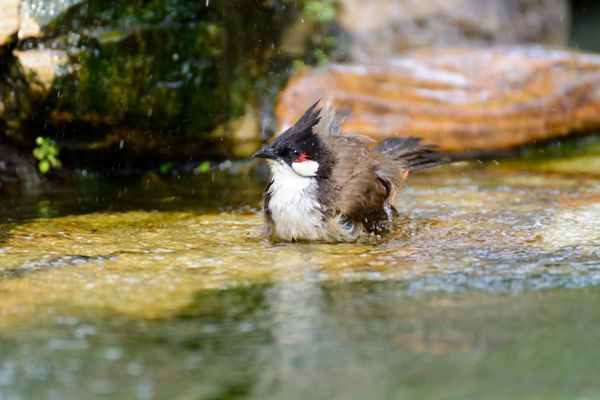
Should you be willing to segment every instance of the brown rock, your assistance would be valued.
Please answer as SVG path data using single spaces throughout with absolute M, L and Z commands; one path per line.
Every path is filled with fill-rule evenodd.
M 462 48 L 414 51 L 401 58 L 370 64 L 335 64 L 294 76 L 281 95 L 276 111 L 279 128 L 291 125 L 308 105 L 321 97 L 336 110 L 350 110 L 352 114 L 344 125 L 346 130 L 370 136 L 378 140 L 391 136 L 420 136 L 427 142 L 440 145 L 442 150 L 452 152 L 495 151 L 567 134 L 571 132 L 600 128 L 600 55 L 555 49 L 532 45 L 473 49 Z
M 363 61 L 394 56 L 411 49 L 426 47 L 527 43 L 566 44 L 569 32 L 569 9 L 567 0 L 369 0 L 340 0 L 339 22 L 352 42 L 350 52 L 354 60 Z

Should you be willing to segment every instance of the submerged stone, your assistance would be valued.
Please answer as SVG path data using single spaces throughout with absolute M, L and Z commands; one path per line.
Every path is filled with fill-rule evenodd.
M 595 202 L 577 207 L 560 211 L 554 218 L 554 223 L 550 226 L 543 230 L 542 235 L 544 239 L 550 247 L 561 246 L 578 246 L 581 248 L 588 248 L 590 251 L 595 252 L 600 256 L 599 248 L 600 244 L 600 202 Z
M 408 398 L 547 398 L 598 397 L 598 347 L 600 286 L 598 226 L 600 189 L 596 176 L 537 172 L 522 165 L 490 164 L 454 165 L 411 176 L 399 200 L 400 219 L 395 234 L 369 243 L 347 244 L 301 243 L 270 243 L 259 235 L 262 219 L 258 212 L 262 185 L 242 179 L 232 181 L 206 180 L 178 184 L 103 186 L 91 180 L 80 187 L 36 195 L 0 196 L 0 395 L 18 398 L 91 398 L 100 395 L 121 398 L 215 398 L 242 397 L 250 399 L 358 398 L 371 399 Z
M 448 167 L 412 176 L 398 204 L 400 218 L 394 234 L 363 243 L 341 244 L 313 243 L 271 243 L 261 236 L 262 218 L 255 211 L 199 212 L 176 210 L 184 207 L 176 197 L 168 203 L 169 211 L 150 211 L 158 207 L 167 207 L 161 196 L 147 206 L 148 211 L 90 212 L 79 215 L 53 216 L 49 204 L 39 203 L 46 217 L 30 221 L 3 223 L 4 236 L 0 236 L 0 312 L 2 324 L 34 315 L 58 304 L 109 310 L 125 315 L 151 317 L 168 315 L 184 307 L 195 292 L 211 289 L 224 289 L 254 284 L 276 284 L 333 281 L 395 281 L 404 283 L 408 294 L 435 291 L 460 292 L 466 290 L 517 292 L 541 288 L 595 285 L 600 282 L 594 263 L 600 250 L 597 230 L 600 190 L 594 179 L 529 173 L 508 165 L 485 168 L 467 167 Z M 257 189 L 251 196 L 242 198 L 246 206 L 258 207 L 261 191 Z

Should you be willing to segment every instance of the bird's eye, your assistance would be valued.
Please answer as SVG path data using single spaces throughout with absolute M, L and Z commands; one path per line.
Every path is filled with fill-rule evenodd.
M 298 149 L 293 149 L 292 151 L 292 155 L 296 157 L 300 156 L 303 153 Z

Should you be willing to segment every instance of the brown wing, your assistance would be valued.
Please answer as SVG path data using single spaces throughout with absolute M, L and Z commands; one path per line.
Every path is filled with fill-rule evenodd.
M 373 219 L 378 219 L 382 213 L 384 203 L 390 194 L 389 184 L 376 175 L 376 165 L 387 161 L 384 155 L 366 146 L 363 141 L 351 136 L 340 135 L 336 136 L 325 137 L 326 145 L 333 149 L 336 156 L 336 165 L 329 180 L 334 197 L 331 202 L 338 212 L 355 222 L 365 223 L 364 218 Z

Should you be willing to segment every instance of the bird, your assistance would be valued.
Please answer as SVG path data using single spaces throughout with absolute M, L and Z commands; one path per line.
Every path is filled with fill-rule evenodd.
M 317 108 L 321 99 L 308 108 L 295 124 L 278 135 L 270 145 L 265 146 L 253 154 L 252 158 L 265 159 L 270 167 L 271 177 L 264 191 L 263 208 L 266 236 L 273 241 L 294 242 L 298 241 L 343 242 L 354 242 L 367 235 L 381 236 L 390 231 L 398 212 L 394 205 L 403 183 L 410 173 L 448 163 L 436 149 L 437 145 L 422 145 L 417 137 L 394 137 L 385 139 L 375 148 L 369 145 L 370 138 L 341 131 L 341 123 L 331 109 Z

